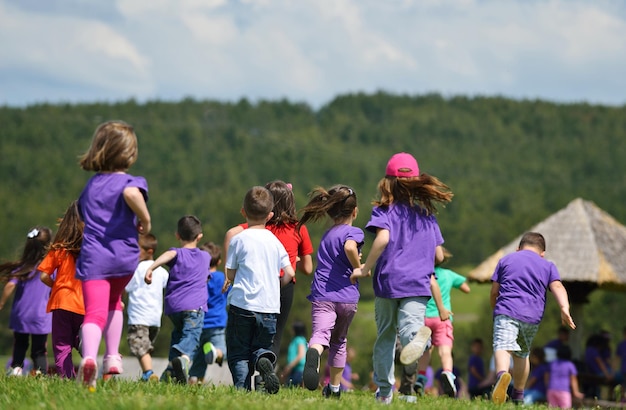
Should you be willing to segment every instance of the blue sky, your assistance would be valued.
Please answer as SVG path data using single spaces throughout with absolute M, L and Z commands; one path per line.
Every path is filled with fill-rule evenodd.
M 226 101 L 288 98 L 317 108 L 342 93 L 385 91 L 404 94 L 441 93 L 445 95 L 501 95 L 514 98 L 537 98 L 560 102 L 586 102 L 614 105 L 626 105 L 626 1 L 618 0 L 491 0 L 236 0 L 0 0 L 0 105 L 20 106 L 43 102 L 71 102 L 118 101 L 133 98 L 141 102 L 155 99 L 175 101 L 188 97 Z

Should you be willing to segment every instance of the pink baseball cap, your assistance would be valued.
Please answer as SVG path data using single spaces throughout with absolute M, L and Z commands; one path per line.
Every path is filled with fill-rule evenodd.
M 419 177 L 420 174 L 418 164 L 416 160 L 412 155 L 408 153 L 403 152 L 394 154 L 390 159 L 387 164 L 386 171 L 386 176 L 399 177 Z

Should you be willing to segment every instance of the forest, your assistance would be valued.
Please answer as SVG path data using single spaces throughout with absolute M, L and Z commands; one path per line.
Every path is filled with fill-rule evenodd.
M 139 141 L 139 160 L 128 172 L 146 177 L 149 187 L 149 204 L 154 232 L 160 240 L 159 252 L 176 245 L 174 234 L 177 218 L 190 213 L 202 219 L 205 239 L 221 243 L 228 228 L 242 221 L 240 210 L 243 197 L 248 188 L 278 179 L 292 183 L 298 206 L 303 206 L 312 188 L 340 183 L 352 186 L 358 196 L 360 212 L 355 225 L 362 227 L 367 223 L 379 179 L 383 177 L 386 163 L 393 153 L 407 151 L 417 158 L 421 171 L 436 176 L 450 186 L 455 196 L 450 204 L 439 208 L 437 216 L 448 249 L 454 254 L 450 267 L 463 274 L 524 231 L 579 197 L 592 201 L 621 222 L 626 223 L 626 106 L 607 106 L 584 103 L 559 104 L 540 100 L 514 100 L 501 97 L 446 97 L 438 94 L 402 95 L 384 93 L 340 95 L 319 109 L 288 100 L 251 102 L 245 98 L 235 102 L 186 99 L 175 103 L 162 101 L 79 104 L 41 104 L 24 107 L 0 107 L 0 191 L 4 212 L 0 220 L 0 261 L 17 259 L 30 227 L 40 224 L 53 227 L 71 200 L 76 199 L 91 174 L 80 169 L 77 157 L 88 148 L 94 129 L 105 120 L 120 119 L 134 125 Z M 10 350 L 11 334 L 6 325 L 0 325 L 0 348 Z M 320 223 L 308 226 L 315 246 L 327 225 Z M 361 287 L 363 301 L 373 299 L 370 284 Z M 8 323 L 8 308 L 0 313 L 1 323 Z M 365 255 L 373 238 L 366 235 Z

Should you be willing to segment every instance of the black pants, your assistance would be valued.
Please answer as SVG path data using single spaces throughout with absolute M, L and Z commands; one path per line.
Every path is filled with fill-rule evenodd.
M 281 301 L 280 313 L 277 318 L 276 333 L 274 337 L 271 349 L 278 359 L 280 350 L 283 331 L 287 323 L 288 317 L 292 306 L 294 295 L 294 283 L 290 281 L 290 283 L 282 287 L 281 290 L 280 303 Z
M 31 358 L 33 361 L 33 366 L 34 370 L 39 370 L 46 375 L 48 366 L 47 355 L 47 334 L 29 334 L 14 332 L 14 341 L 12 363 L 12 367 L 24 367 L 24 361 L 29 345 L 29 335 L 32 341 L 31 352 Z

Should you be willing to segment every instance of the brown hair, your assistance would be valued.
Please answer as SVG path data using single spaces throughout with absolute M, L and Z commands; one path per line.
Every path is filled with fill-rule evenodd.
M 201 250 L 202 249 L 209 253 L 211 257 L 210 267 L 212 268 L 216 267 L 219 263 L 221 259 L 221 254 L 222 250 L 221 247 L 213 242 L 207 242 L 201 246 Z
M 274 202 L 272 194 L 267 188 L 259 186 L 254 186 L 245 194 L 243 205 L 244 210 L 248 218 L 254 220 L 260 220 L 266 218 L 272 210 L 274 206 Z
M 535 232 L 528 232 L 522 235 L 518 248 L 523 249 L 526 247 L 533 247 L 543 252 L 546 250 L 545 239 L 542 234 Z
M 191 215 L 187 215 L 179 219 L 177 226 L 177 232 L 181 240 L 188 242 L 195 240 L 198 235 L 202 232 L 202 225 L 200 220 L 195 216 Z
M 381 179 L 378 184 L 380 199 L 373 202 L 374 205 L 381 206 L 388 206 L 395 202 L 404 203 L 413 207 L 416 205 L 425 210 L 428 215 L 436 213 L 435 203 L 438 202 L 442 204 L 448 203 L 452 200 L 453 194 L 448 186 L 435 177 L 424 173 L 417 177 L 393 177 L 387 176 Z
M 106 172 L 125 171 L 136 161 L 138 153 L 138 148 L 137 139 L 133 127 L 126 123 L 121 121 L 109 121 L 98 126 L 93 136 L 91 144 L 87 152 L 80 157 L 80 166 L 85 170 L 98 172 L 102 171 Z
M 76 256 L 77 256 L 81 248 L 83 236 L 84 223 L 81 218 L 78 209 L 78 203 L 75 199 L 68 207 L 63 217 L 58 220 L 58 230 L 50 247 L 52 249 L 64 249 Z
M 265 187 L 271 192 L 274 202 L 273 210 L 274 214 L 267 224 L 277 225 L 290 224 L 294 224 L 298 222 L 296 211 L 294 194 L 291 188 L 284 182 L 279 180 L 275 180 L 266 184 Z
M 158 243 L 156 236 L 150 233 L 142 235 L 138 235 L 138 243 L 141 248 L 146 251 L 151 250 L 155 253 L 157 249 Z
M 356 194 L 352 188 L 344 185 L 336 185 L 327 190 L 321 187 L 316 187 L 309 195 L 310 199 L 308 204 L 303 207 L 300 211 L 302 214 L 298 227 L 309 221 L 316 221 L 327 215 L 335 221 L 344 219 L 349 217 L 357 206 L 357 199 Z
M 7 281 L 13 278 L 21 280 L 27 280 L 31 278 L 31 274 L 44 257 L 50 244 L 52 237 L 52 233 L 49 228 L 42 226 L 36 226 L 29 231 L 27 235 L 27 239 L 23 249 L 22 256 L 19 260 L 0 264 L 0 280 Z

